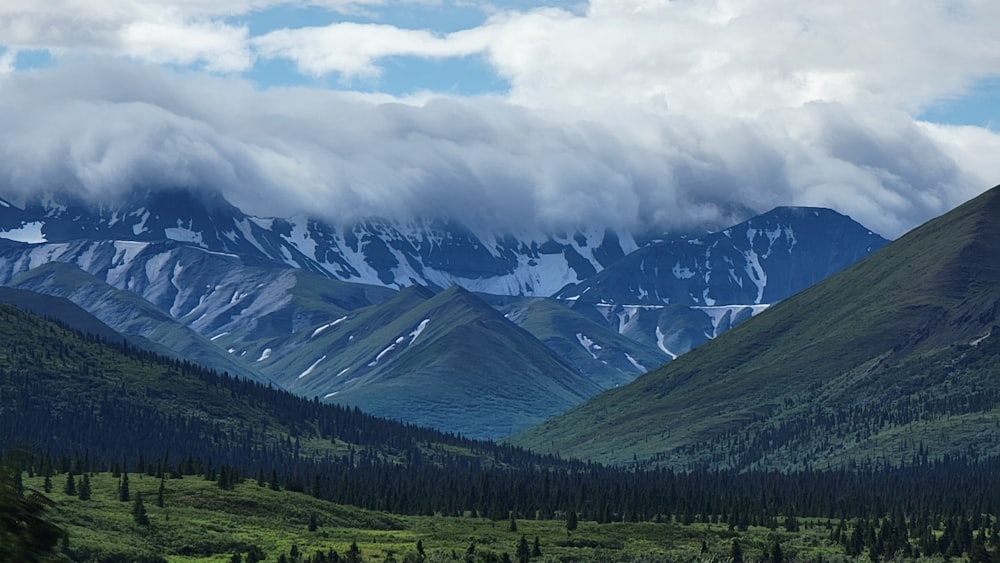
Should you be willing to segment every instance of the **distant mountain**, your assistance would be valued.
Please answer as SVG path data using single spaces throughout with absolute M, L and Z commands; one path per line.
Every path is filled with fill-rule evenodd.
M 642 462 L 676 466 L 791 468 L 886 462 L 892 464 L 947 455 L 996 455 L 1000 450 L 1000 379 L 1000 229 L 1000 186 L 949 213 L 918 228 L 867 259 L 781 303 L 697 349 L 626 386 L 608 392 L 521 435 L 513 442 L 541 450 L 617 463 Z
M 412 287 L 381 303 L 329 321 L 309 331 L 302 331 L 295 340 L 260 350 L 262 370 L 283 375 L 277 382 L 296 393 L 360 407 L 366 412 L 455 432 L 476 438 L 501 438 L 562 412 L 601 391 L 602 387 L 563 361 L 556 353 L 526 331 L 516 326 L 478 297 L 458 287 L 435 294 L 424 288 Z
M 754 305 L 774 303 L 794 294 L 843 269 L 887 244 L 887 240 L 845 216 L 828 209 L 796 207 L 781 207 L 724 230 L 695 238 L 684 235 L 652 242 L 583 282 L 565 287 L 554 296 L 560 299 L 577 300 L 590 303 L 632 305 L 679 305 L 705 307 L 720 305 Z
M 727 229 L 698 237 L 683 235 L 667 237 L 653 241 L 579 284 L 567 285 L 554 296 L 559 299 L 575 301 L 574 309 L 593 318 L 601 317 L 618 332 L 674 358 L 704 343 L 776 303 L 838 272 L 886 245 L 888 241 L 844 215 L 822 208 L 780 207 Z
M 145 347 L 330 401 L 353 401 L 377 413 L 495 439 L 552 415 L 602 390 L 620 385 L 708 341 L 794 291 L 876 248 L 885 241 L 844 216 L 825 210 L 783 208 L 724 231 L 699 238 L 668 237 L 637 249 L 631 234 L 598 229 L 550 234 L 481 232 L 442 218 L 403 222 L 374 218 L 348 225 L 333 225 L 311 218 L 261 218 L 248 216 L 216 194 L 179 189 L 138 190 L 116 201 L 92 202 L 62 194 L 39 195 L 21 202 L 0 201 L 0 283 L 69 298 Z M 433 301 L 442 324 L 429 333 L 473 355 L 474 362 L 438 347 L 432 362 L 404 344 L 427 318 L 424 301 Z M 471 318 L 487 314 L 478 298 L 447 289 L 459 287 L 483 296 L 502 313 L 489 319 L 498 336 L 468 345 L 459 335 Z M 456 398 L 447 409 L 429 397 L 417 408 L 404 408 L 393 401 L 412 400 L 438 384 L 418 386 L 408 370 L 414 367 L 432 383 L 450 378 Z M 494 386 L 507 379 L 512 392 L 541 393 L 544 399 L 511 399 Z M 338 339 L 363 318 L 365 342 Z M 497 415 L 488 420 L 486 406 L 470 407 L 466 397 L 486 403 L 497 397 Z M 384 351 L 396 361 L 367 365 Z M 411 287 L 430 287 L 428 291 L 396 292 Z
M 41 195 L 25 203 L 23 209 L 6 202 L 0 204 L 0 238 L 29 242 L 61 243 L 82 240 L 113 240 L 151 242 L 170 240 L 188 243 L 210 251 L 236 254 L 249 262 L 264 261 L 285 264 L 341 280 L 397 288 L 416 285 L 444 288 L 456 285 L 485 293 L 548 296 L 567 284 L 585 279 L 637 248 L 630 235 L 603 229 L 560 234 L 475 232 L 469 227 L 443 218 L 403 222 L 378 218 L 335 226 L 314 218 L 260 218 L 247 216 L 218 195 L 181 189 L 137 190 L 115 204 L 87 202 L 64 194 Z
M 621 334 L 606 323 L 603 317 L 593 318 L 581 313 L 568 303 L 542 298 L 502 298 L 487 296 L 486 299 L 506 317 L 541 341 L 577 371 L 596 383 L 604 390 L 630 382 L 640 375 L 672 359 L 669 355 L 657 349 L 656 344 L 633 340 L 630 334 Z

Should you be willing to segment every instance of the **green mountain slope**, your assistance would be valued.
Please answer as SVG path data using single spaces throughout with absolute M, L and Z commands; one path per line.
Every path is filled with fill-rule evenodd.
M 114 329 L 145 349 L 195 362 L 213 369 L 259 380 L 265 380 L 264 376 L 250 366 L 236 360 L 208 339 L 182 324 L 132 292 L 117 289 L 71 264 L 52 262 L 38 267 L 12 280 L 11 286 L 47 295 L 62 297 L 77 304 Z
M 676 466 L 767 467 L 787 468 L 857 462 L 902 462 L 916 456 L 1000 452 L 1000 440 L 995 422 L 1000 414 L 1000 330 L 993 329 L 1000 317 L 1000 190 L 996 188 L 915 230 L 857 265 L 775 306 L 702 347 L 620 389 L 610 391 L 513 439 L 516 444 L 540 450 L 619 463 L 635 460 Z
M 367 412 L 474 437 L 499 438 L 542 421 L 598 393 L 602 388 L 576 372 L 536 338 L 507 319 L 476 296 L 458 287 L 435 294 L 425 288 L 411 287 L 382 303 L 330 321 L 311 331 L 302 331 L 296 341 L 271 351 L 261 364 L 292 392 L 360 407 Z
M 669 361 L 670 357 L 657 350 L 655 341 L 650 344 L 640 343 L 611 329 L 606 322 L 596 322 L 569 306 L 549 299 L 532 298 L 512 299 L 508 298 L 494 306 L 510 320 L 536 337 L 579 372 L 605 390 L 633 381 L 636 377 Z
M 8 304 L 43 317 L 57 320 L 72 329 L 116 342 L 124 341 L 124 337 L 92 315 L 77 305 L 67 299 L 42 294 L 31 291 L 0 286 L 0 303 Z

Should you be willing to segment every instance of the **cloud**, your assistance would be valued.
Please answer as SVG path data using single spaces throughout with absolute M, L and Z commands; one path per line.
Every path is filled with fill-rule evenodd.
M 837 208 L 887 236 L 895 236 L 998 182 L 995 159 L 1000 137 L 989 130 L 929 124 L 914 117 L 936 100 L 958 95 L 983 76 L 1000 75 L 1000 38 L 991 25 L 1000 19 L 1000 3 L 960 0 L 877 4 L 855 0 L 821 4 L 788 0 L 591 0 L 583 9 L 498 9 L 478 27 L 450 33 L 363 22 L 258 32 L 242 22 L 251 15 L 300 5 L 287 0 L 109 0 L 104 2 L 54 1 L 0 5 L 0 98 L 0 189 L 25 192 L 66 187 L 102 199 L 138 185 L 183 185 L 218 190 L 249 212 L 266 215 L 308 211 L 339 220 L 366 215 L 450 214 L 467 222 L 513 228 L 536 224 L 553 229 L 585 223 L 650 230 L 725 224 L 777 205 L 822 205 Z M 392 57 L 450 58 L 474 55 L 486 60 L 511 88 L 494 96 L 460 98 L 423 92 L 406 98 L 304 88 L 259 88 L 238 76 L 263 60 L 288 60 L 303 74 L 351 79 L 378 76 Z M 47 49 L 59 55 L 53 68 L 25 73 L 14 70 L 18 50 Z M 307 5 L 343 13 L 387 8 L 391 0 L 315 0 Z
M 317 27 L 277 30 L 254 39 L 253 44 L 259 56 L 266 58 L 282 58 L 292 60 L 301 72 L 313 75 L 323 75 L 335 72 L 348 79 L 359 77 L 375 77 L 381 73 L 377 64 L 381 59 L 394 56 L 414 56 L 426 58 L 442 58 L 461 57 L 482 52 L 486 46 L 485 38 L 475 32 L 458 32 L 446 35 L 440 35 L 424 30 L 409 30 L 387 25 L 348 23 Z
M 497 97 L 400 99 L 303 88 L 259 90 L 249 81 L 131 63 L 99 61 L 58 65 L 48 70 L 10 74 L 0 82 L 0 113 L 8 117 L 0 134 L 0 192 L 22 194 L 67 188 L 99 200 L 116 196 L 138 185 L 181 186 L 217 190 L 246 211 L 260 215 L 289 215 L 300 211 L 340 221 L 374 214 L 401 218 L 445 214 L 474 225 L 508 229 L 576 227 L 582 224 L 652 230 L 726 224 L 778 205 L 801 204 L 831 206 L 892 237 L 989 187 L 984 177 L 996 172 L 986 154 L 995 155 L 998 136 L 985 130 L 946 128 L 916 122 L 904 112 L 817 102 L 751 117 L 696 118 L 646 112 L 642 127 L 618 127 L 596 120 L 569 120 L 545 110 L 525 107 Z

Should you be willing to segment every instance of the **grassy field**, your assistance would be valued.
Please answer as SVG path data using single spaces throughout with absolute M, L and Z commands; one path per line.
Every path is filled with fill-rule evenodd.
M 582 521 L 576 530 L 568 533 L 564 519 L 546 520 L 516 518 L 516 531 L 510 531 L 510 520 L 496 521 L 473 517 L 406 517 L 336 505 L 295 492 L 275 491 L 249 480 L 228 491 L 198 476 L 164 481 L 163 507 L 156 506 L 160 479 L 146 475 L 130 474 L 129 488 L 133 501 L 118 500 L 118 479 L 107 473 L 91 476 L 92 499 L 84 501 L 64 493 L 65 475 L 53 477 L 51 499 L 56 503 L 51 516 L 69 535 L 68 547 L 78 557 L 99 560 L 142 561 L 156 555 L 175 563 L 230 562 L 234 553 L 245 553 L 255 545 L 273 562 L 296 547 L 298 552 L 308 556 L 333 549 L 344 557 L 355 542 L 364 560 L 373 563 L 400 561 L 416 557 L 418 541 L 425 550 L 424 561 L 496 561 L 506 551 L 514 561 L 522 534 L 532 544 L 537 536 L 542 554 L 531 561 L 587 561 L 728 560 L 733 538 L 738 538 L 748 561 L 755 561 L 777 539 L 785 553 L 806 560 L 835 560 L 845 557 L 841 547 L 830 542 L 827 521 L 802 520 L 800 532 L 751 527 L 745 531 L 733 531 L 725 524 L 683 524 L 675 522 L 616 523 L 604 524 Z M 150 524 L 140 527 L 132 515 L 135 495 L 141 493 Z M 25 479 L 25 486 L 41 491 L 44 482 L 39 476 Z M 309 531 L 311 519 L 315 518 L 316 531 Z

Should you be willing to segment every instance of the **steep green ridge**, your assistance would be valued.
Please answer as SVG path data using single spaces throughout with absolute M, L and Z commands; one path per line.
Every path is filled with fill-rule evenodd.
M 361 407 L 364 411 L 478 438 L 500 438 L 544 420 L 598 393 L 602 388 L 574 371 L 550 349 L 473 294 L 456 287 L 435 294 L 425 288 L 412 287 L 382 303 L 353 313 L 334 325 L 302 332 L 295 348 L 285 348 L 274 362 L 262 362 L 274 373 L 285 374 L 278 382 L 295 393 Z
M 544 451 L 615 463 L 638 461 L 684 467 L 701 464 L 719 467 L 793 467 L 833 465 L 848 462 L 901 462 L 913 455 L 997 454 L 1000 450 L 996 420 L 1000 413 L 1000 330 L 994 330 L 1000 313 L 1000 186 L 917 229 L 855 266 L 785 301 L 700 348 L 625 387 L 608 392 L 513 439 L 516 444 Z
M 46 295 L 30 291 L 0 286 L 0 303 L 8 304 L 43 317 L 57 320 L 72 329 L 113 341 L 123 341 L 124 337 L 92 315 L 68 299 Z
M 62 297 L 79 305 L 104 322 L 142 347 L 164 355 L 181 358 L 221 371 L 266 382 L 265 377 L 251 366 L 236 360 L 208 339 L 182 324 L 132 292 L 117 289 L 72 264 L 51 262 L 23 274 L 12 280 L 10 286 L 47 295 Z

